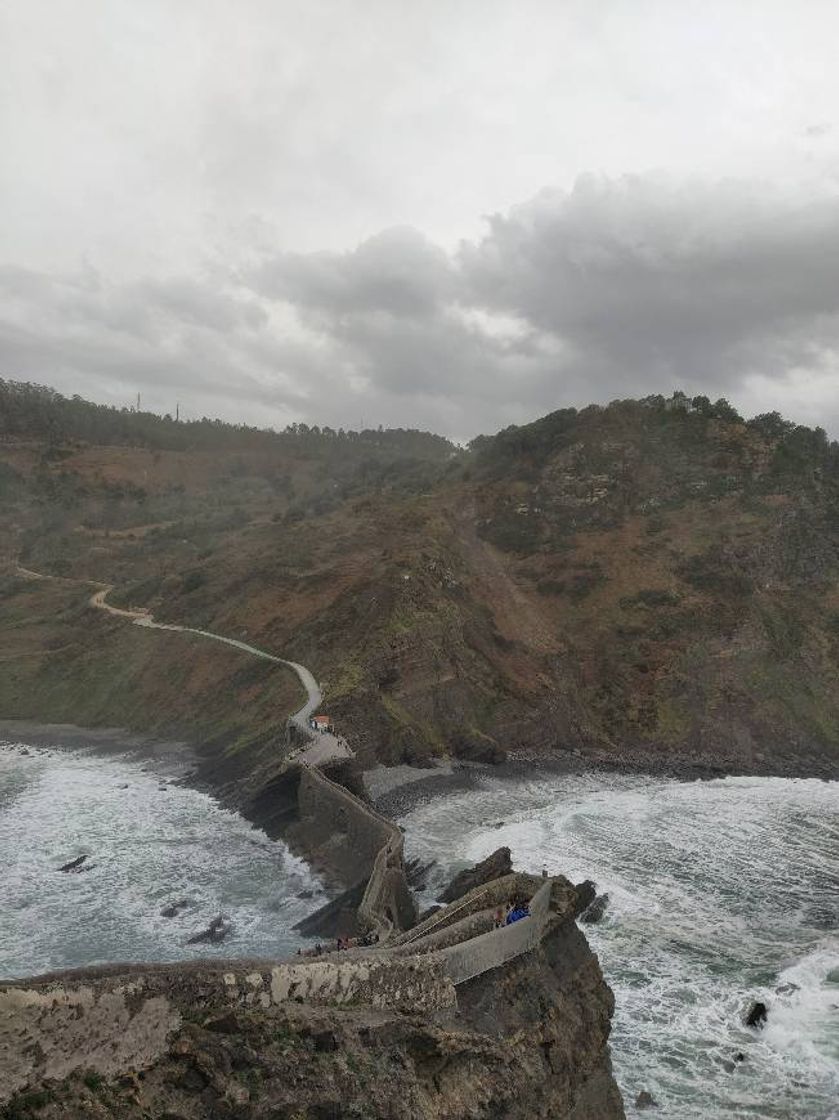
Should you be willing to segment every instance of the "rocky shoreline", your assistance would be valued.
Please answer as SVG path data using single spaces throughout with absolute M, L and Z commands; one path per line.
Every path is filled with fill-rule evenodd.
M 710 755 L 672 756 L 665 759 L 657 754 L 629 753 L 619 758 L 607 754 L 567 753 L 549 755 L 542 752 L 517 752 L 510 754 L 504 762 L 495 764 L 460 761 L 403 774 L 412 768 L 400 767 L 391 768 L 400 773 L 395 779 L 383 780 L 379 773 L 386 768 L 365 772 L 364 778 L 367 792 L 379 811 L 389 816 L 398 817 L 408 812 L 419 802 L 434 796 L 474 788 L 484 776 L 511 782 L 530 780 L 537 776 L 576 775 L 598 773 L 605 775 L 619 774 L 665 778 L 683 782 L 708 781 L 729 777 L 769 777 L 830 780 L 839 780 L 839 763 L 834 767 L 824 765 L 824 760 L 813 760 L 813 764 L 805 766 L 787 765 L 723 766 Z
M 118 728 L 88 728 L 66 723 L 43 723 L 19 719 L 0 719 L 0 741 L 32 747 L 59 750 L 84 751 L 105 756 L 135 756 L 138 761 L 154 763 L 185 780 L 195 773 L 198 759 L 193 746 L 185 741 L 167 740 Z
M 604 751 L 571 752 L 511 751 L 502 763 L 485 763 L 454 759 L 421 768 L 404 765 L 392 767 L 377 766 L 363 773 L 365 792 L 379 812 L 396 819 L 427 798 L 476 787 L 484 776 L 515 782 L 531 779 L 536 775 L 613 774 L 644 775 L 683 781 L 712 780 L 727 777 L 770 777 L 839 780 L 839 759 L 833 766 L 822 757 L 798 754 L 794 756 L 758 755 L 745 767 L 742 759 L 705 751 L 688 754 L 664 754 L 661 750 L 633 748 L 618 756 Z M 116 728 L 88 729 L 68 723 L 40 723 L 30 720 L 0 719 L 0 740 L 59 750 L 84 750 L 105 755 L 128 755 L 161 769 L 172 780 L 209 794 L 276 838 L 277 833 L 260 797 L 251 797 L 244 803 L 230 794 L 230 784 L 205 767 L 197 746 L 183 740 L 169 740 Z

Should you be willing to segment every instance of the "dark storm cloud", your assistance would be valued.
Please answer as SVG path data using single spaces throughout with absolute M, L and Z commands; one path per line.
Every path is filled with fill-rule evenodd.
M 834 403 L 839 345 L 839 202 L 830 197 L 802 204 L 757 185 L 681 183 L 650 176 L 611 180 L 581 179 L 571 191 L 547 191 L 487 223 L 486 235 L 448 254 L 413 229 L 388 229 L 346 253 L 263 252 L 258 262 L 231 263 L 199 276 L 112 283 L 93 270 L 53 276 L 17 268 L 0 270 L 0 359 L 5 376 L 24 376 L 101 398 L 149 391 L 163 401 L 177 394 L 194 400 L 194 409 L 270 424 L 294 419 L 351 427 L 360 422 L 431 427 L 463 439 L 555 408 L 679 388 L 729 397 L 749 413 L 774 408 L 839 432 L 839 410 Z
M 475 418 L 500 424 L 562 404 L 663 391 L 681 385 L 695 392 L 730 395 L 750 410 L 762 409 L 752 380 L 775 381 L 781 391 L 792 374 L 832 375 L 839 336 L 839 203 L 832 197 L 802 205 L 757 185 L 680 183 L 649 175 L 612 181 L 583 177 L 570 192 L 546 191 L 507 214 L 490 217 L 485 237 L 463 245 L 450 260 L 411 231 L 388 231 L 348 254 L 278 255 L 263 263 L 249 280 L 262 294 L 288 302 L 368 384 L 370 393 L 423 395 L 464 413 L 460 433 L 472 433 Z
M 739 392 L 748 373 L 782 376 L 798 363 L 811 363 L 818 348 L 832 348 L 839 336 L 839 202 L 832 198 L 808 205 L 792 204 L 739 184 L 676 187 L 654 179 L 630 178 L 615 183 L 584 179 L 570 193 L 546 192 L 507 215 L 492 217 L 488 234 L 478 245 L 464 246 L 460 259 L 471 299 L 490 309 L 518 315 L 541 331 L 567 343 L 577 356 L 566 365 L 567 372 L 596 374 L 594 393 L 671 387 L 684 381 L 698 388 Z
M 414 229 L 403 227 L 383 231 L 347 253 L 281 254 L 264 263 L 253 277 L 254 284 L 267 294 L 287 300 L 304 311 L 333 318 L 359 313 L 380 312 L 396 317 L 421 319 L 433 314 L 443 301 L 455 296 L 455 277 L 452 265 L 445 253 Z
M 311 355 L 290 342 L 265 334 L 269 314 L 251 293 L 225 293 L 215 280 L 174 278 L 113 285 L 91 269 L 77 274 L 50 276 L 17 267 L 0 268 L 0 375 L 51 384 L 66 393 L 76 393 L 119 404 L 132 402 L 138 391 L 159 410 L 173 410 L 177 399 L 191 396 L 198 403 L 190 412 L 229 412 L 231 400 L 240 399 L 240 414 L 268 424 L 283 421 L 299 410 L 306 395 L 300 384 L 311 362 Z M 284 366 L 295 369 L 295 381 L 286 378 Z
M 395 406 L 399 398 L 411 398 L 426 423 L 449 423 L 452 411 L 472 415 L 460 431 L 472 429 L 476 417 L 491 425 L 513 405 L 511 416 L 520 414 L 510 377 L 527 380 L 537 355 L 521 339 L 511 340 L 494 335 L 470 306 L 459 263 L 412 229 L 387 229 L 348 253 L 280 254 L 269 258 L 245 279 L 264 296 L 293 306 L 302 324 L 324 342 L 372 399 L 381 405 L 383 393 Z

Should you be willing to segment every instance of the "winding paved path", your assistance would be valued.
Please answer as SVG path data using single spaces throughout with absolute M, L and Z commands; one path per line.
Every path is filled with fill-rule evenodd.
M 106 601 L 113 585 L 100 585 L 89 601 L 90 605 L 111 615 L 126 619 L 136 625 L 158 630 L 193 634 L 231 646 L 251 655 L 293 669 L 307 694 L 307 702 L 289 718 L 308 739 L 315 738 L 313 743 L 295 756 L 299 761 L 311 765 L 319 765 L 333 758 L 352 757 L 353 753 L 344 741 L 329 733 L 313 733 L 309 726 L 309 718 L 321 705 L 322 695 L 319 685 L 311 671 L 303 665 L 274 655 L 244 642 L 192 627 L 156 622 L 150 612 L 144 609 L 126 609 L 114 607 Z M 26 578 L 40 580 L 56 580 L 64 582 L 61 578 L 35 572 L 18 565 L 17 572 Z

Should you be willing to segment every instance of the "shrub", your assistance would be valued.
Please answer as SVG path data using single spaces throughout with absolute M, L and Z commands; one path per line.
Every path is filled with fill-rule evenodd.
M 561 595 L 566 589 L 566 582 L 563 580 L 558 580 L 551 578 L 546 578 L 541 580 L 537 584 L 537 590 L 541 593 L 547 595 Z
M 182 579 L 181 586 L 181 591 L 184 595 L 190 593 L 202 587 L 206 582 L 206 574 L 201 569 L 193 569 L 185 574 Z
M 643 589 L 633 596 L 624 597 L 620 601 L 620 606 L 625 609 L 640 606 L 652 608 L 678 605 L 679 597 L 669 590 L 663 589 Z
M 572 601 L 577 602 L 581 601 L 585 598 L 597 587 L 606 581 L 606 577 L 598 564 L 593 564 L 588 568 L 574 574 L 567 592 Z
M 753 591 L 753 581 L 736 559 L 727 555 L 720 545 L 713 545 L 704 552 L 688 558 L 679 566 L 678 573 L 685 581 L 698 590 L 705 591 L 713 591 L 738 597 L 748 596 Z

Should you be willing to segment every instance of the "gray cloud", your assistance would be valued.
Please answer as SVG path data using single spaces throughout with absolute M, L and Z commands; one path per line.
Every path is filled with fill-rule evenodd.
M 839 202 L 830 196 L 800 202 L 758 184 L 683 182 L 652 174 L 616 180 L 582 178 L 570 191 L 543 191 L 528 202 L 488 219 L 485 235 L 448 253 L 411 228 L 386 229 L 349 252 L 270 252 L 191 276 L 111 282 L 92 269 L 62 276 L 9 267 L 0 270 L 0 360 L 6 376 L 26 376 L 101 399 L 130 399 L 140 389 L 153 407 L 171 410 L 175 396 L 193 409 L 253 422 L 281 424 L 295 419 L 347 427 L 364 422 L 430 427 L 461 438 L 529 419 L 556 407 L 681 388 L 728 397 L 749 413 L 776 407 L 803 421 L 823 423 L 839 435 L 839 405 L 835 404 L 839 346 Z
M 684 387 L 729 396 L 746 410 L 774 407 L 839 428 L 836 398 L 836 204 L 839 134 L 829 118 L 839 92 L 835 54 L 839 9 L 828 0 L 673 4 L 671 0 L 566 1 L 430 0 L 419 6 L 384 0 L 189 0 L 83 5 L 31 0 L 4 6 L 0 39 L 0 207 L 4 218 L 0 242 L 0 371 L 118 403 L 142 393 L 149 406 L 257 422 L 411 423 L 466 437 L 570 403 Z M 577 179 L 589 167 L 601 177 Z
M 839 202 L 831 197 L 801 203 L 758 184 L 679 182 L 655 175 L 611 180 L 584 177 L 569 191 L 545 191 L 504 215 L 492 216 L 482 240 L 464 244 L 448 259 L 416 233 L 390 230 L 348 254 L 273 255 L 251 274 L 248 282 L 265 296 L 286 301 L 366 384 L 369 395 L 424 396 L 426 411 L 461 412 L 456 434 L 474 434 L 476 421 L 494 427 L 564 404 L 669 390 L 676 386 L 714 395 L 728 394 L 752 412 L 763 407 L 751 380 L 774 381 L 779 390 L 792 375 L 833 376 L 839 336 Z M 828 406 L 831 423 L 839 427 L 832 401 L 809 399 L 808 408 Z M 792 389 L 787 403 L 792 414 L 804 415 Z
M 442 302 L 456 295 L 454 271 L 446 254 L 414 229 L 403 227 L 386 230 L 362 243 L 353 251 L 344 253 L 278 254 L 265 262 L 250 278 L 255 287 L 269 295 L 289 301 L 302 310 L 329 318 L 368 312 L 380 312 L 397 317 L 421 319 L 433 314 Z
M 832 349 L 839 335 L 839 201 L 831 197 L 803 205 L 750 184 L 675 184 L 656 177 L 631 177 L 614 182 L 583 178 L 571 192 L 545 192 L 507 215 L 492 217 L 486 238 L 461 250 L 462 270 L 472 298 L 487 308 L 513 314 L 571 347 L 575 356 L 563 365 L 569 375 L 596 376 L 591 389 L 597 394 L 671 388 L 675 383 L 740 394 L 750 373 L 782 377 L 799 363 L 812 364 L 820 349 Z

